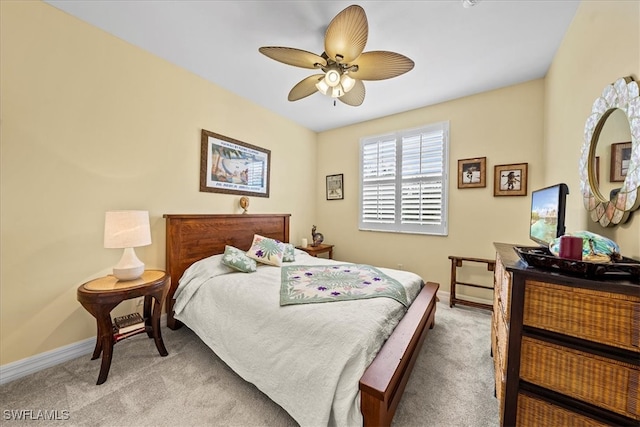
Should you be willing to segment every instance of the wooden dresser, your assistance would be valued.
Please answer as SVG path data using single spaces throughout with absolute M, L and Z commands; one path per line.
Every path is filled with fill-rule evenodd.
M 492 353 L 494 358 L 496 395 L 500 403 L 500 422 L 502 426 L 567 426 L 640 425 L 640 284 L 625 280 L 592 280 L 530 267 L 522 262 L 510 244 L 495 243 L 496 252 L 494 304 L 492 323 Z

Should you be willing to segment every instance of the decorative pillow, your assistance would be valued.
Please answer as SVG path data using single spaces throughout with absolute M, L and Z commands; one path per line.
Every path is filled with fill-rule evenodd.
M 247 273 L 251 272 L 255 272 L 257 267 L 256 261 L 250 258 L 242 251 L 232 246 L 227 245 L 222 259 L 222 263 L 236 270 Z
M 279 241 L 255 234 L 251 248 L 246 253 L 247 256 L 261 263 L 277 266 L 281 266 L 285 248 L 285 244 Z
M 295 260 L 295 249 L 293 245 L 291 244 L 285 244 L 284 252 L 283 257 L 283 262 L 294 262 Z

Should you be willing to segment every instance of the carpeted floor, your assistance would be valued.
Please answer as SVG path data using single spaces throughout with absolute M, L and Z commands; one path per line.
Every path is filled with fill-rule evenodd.
M 0 406 L 3 425 L 25 425 L 160 426 L 296 426 L 295 421 L 282 409 L 253 386 L 240 378 L 186 327 L 174 332 L 163 327 L 163 337 L 170 356 L 163 358 L 159 356 L 153 342 L 142 334 L 115 345 L 112 365 L 107 382 L 100 386 L 95 385 L 100 366 L 100 360 L 91 361 L 88 355 L 22 378 L 0 387 Z M 442 301 L 437 308 L 436 327 L 429 332 L 394 419 L 393 426 L 498 426 L 498 404 L 494 397 L 493 368 L 490 352 L 490 312 L 464 307 L 450 308 Z M 40 410 L 55 411 L 59 418 L 69 419 L 54 421 L 12 421 L 8 415 L 12 410 L 32 410 L 34 415 Z

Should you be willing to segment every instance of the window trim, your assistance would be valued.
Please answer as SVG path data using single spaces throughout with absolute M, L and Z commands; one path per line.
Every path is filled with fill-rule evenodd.
M 442 236 L 448 236 L 448 206 L 449 184 L 449 155 L 450 137 L 449 133 L 450 125 L 449 121 L 440 121 L 422 126 L 376 135 L 368 136 L 360 138 L 359 151 L 359 194 L 358 225 L 359 231 L 371 231 Z M 440 224 L 401 224 L 401 200 L 402 184 L 408 180 L 402 180 L 402 138 L 420 133 L 426 133 L 438 130 L 443 132 L 443 138 L 442 147 L 443 151 L 442 158 L 443 165 L 442 174 L 441 215 L 442 220 Z M 394 178 L 395 192 L 395 223 L 375 223 L 363 221 L 364 191 L 364 148 L 366 144 L 386 139 L 395 139 L 396 149 L 396 174 Z

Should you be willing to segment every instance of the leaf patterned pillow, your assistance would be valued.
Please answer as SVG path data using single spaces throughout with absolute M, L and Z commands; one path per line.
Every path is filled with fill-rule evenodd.
M 222 263 L 236 270 L 247 273 L 254 272 L 256 271 L 257 267 L 256 261 L 250 258 L 242 251 L 232 246 L 225 246 L 225 250 L 224 254 L 222 258 Z
M 261 263 L 277 266 L 281 266 L 284 253 L 285 244 L 279 241 L 255 234 L 251 248 L 246 253 L 247 256 Z
M 283 257 L 283 262 L 294 262 L 295 260 L 295 249 L 293 245 L 291 244 L 285 244 L 285 247 Z

